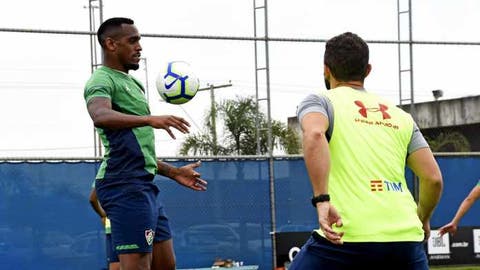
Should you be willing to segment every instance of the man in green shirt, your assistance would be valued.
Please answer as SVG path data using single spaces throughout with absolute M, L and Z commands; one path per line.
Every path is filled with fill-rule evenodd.
M 349 270 L 354 269 L 381 269 L 426 270 L 429 266 L 422 243 L 430 234 L 430 218 L 439 200 L 442 188 L 442 176 L 430 149 L 415 124 L 411 116 L 391 102 L 364 89 L 364 80 L 370 72 L 368 45 L 357 35 L 348 32 L 330 39 L 326 44 L 324 59 L 324 77 L 328 91 L 308 96 L 298 107 L 297 113 L 303 132 L 304 157 L 313 192 L 312 204 L 317 210 L 319 227 L 293 260 L 288 270 L 309 269 Z M 420 179 L 420 193 L 418 207 L 407 187 L 404 173 L 406 163 Z
M 95 189 L 99 200 L 111 222 L 112 242 L 119 257 L 121 270 L 136 269 L 175 269 L 175 259 L 168 220 L 157 197 L 159 191 L 153 180 L 156 173 L 171 178 L 180 184 L 197 191 L 205 191 L 207 183 L 194 168 L 200 167 L 200 161 L 177 168 L 156 159 L 153 128 L 163 129 L 175 140 L 171 127 L 183 133 L 188 133 L 189 123 L 182 118 L 171 115 L 151 116 L 149 107 L 144 95 L 144 88 L 140 82 L 128 74 L 129 70 L 138 70 L 142 48 L 140 44 L 140 35 L 132 20 L 127 18 L 110 18 L 101 24 L 97 32 L 97 36 L 103 52 L 103 66 L 97 69 L 86 83 L 84 95 L 89 113 L 105 148 L 105 153 L 96 177 Z

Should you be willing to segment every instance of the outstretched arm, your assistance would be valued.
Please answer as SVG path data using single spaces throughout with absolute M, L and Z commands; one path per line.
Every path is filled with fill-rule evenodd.
M 180 167 L 176 167 L 162 161 L 158 160 L 157 162 L 158 170 L 158 174 L 168 177 L 174 180 L 178 183 L 186 187 L 199 191 L 206 191 L 207 181 L 200 178 L 201 174 L 194 170 L 201 165 L 201 162 L 199 161 Z
M 477 184 L 470 192 L 467 197 L 463 200 L 458 209 L 455 215 L 451 221 L 447 224 L 443 226 L 438 230 L 440 230 L 439 234 L 441 236 L 448 232 L 452 234 L 453 235 L 456 233 L 458 224 L 462 218 L 476 201 L 480 196 L 480 185 Z
M 430 219 L 440 199 L 443 187 L 443 182 L 441 172 L 437 163 L 429 147 L 421 148 L 411 153 L 407 159 L 407 164 L 419 178 L 420 188 L 420 192 L 417 213 L 423 225 L 425 235 L 425 239 L 428 239 L 430 235 Z
M 188 127 L 191 125 L 183 118 L 171 115 L 157 116 L 145 115 L 147 116 L 132 115 L 126 114 L 113 110 L 110 98 L 100 97 L 94 97 L 88 102 L 87 109 L 96 127 L 114 129 L 131 128 L 145 126 L 150 126 L 159 129 L 159 128 L 164 129 L 175 140 L 175 136 L 169 127 L 173 127 L 183 133 L 189 133 Z

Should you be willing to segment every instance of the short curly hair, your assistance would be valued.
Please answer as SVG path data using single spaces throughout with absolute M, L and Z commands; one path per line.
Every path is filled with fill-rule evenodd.
M 356 34 L 349 32 L 344 33 L 334 37 L 327 41 L 324 56 L 324 63 L 330 70 L 335 79 L 339 81 L 363 81 L 366 75 L 369 58 L 369 49 L 366 42 Z

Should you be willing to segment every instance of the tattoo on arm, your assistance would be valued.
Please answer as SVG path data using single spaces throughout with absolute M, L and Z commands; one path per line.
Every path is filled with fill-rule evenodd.
M 175 176 L 175 167 L 159 160 L 157 163 L 158 170 L 157 168 L 158 174 L 171 178 Z

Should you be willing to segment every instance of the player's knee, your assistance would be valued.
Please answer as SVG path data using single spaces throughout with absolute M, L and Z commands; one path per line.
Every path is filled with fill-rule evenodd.
M 152 269 L 153 270 L 176 270 L 176 264 L 175 260 L 168 260 L 166 261 L 161 262 L 163 263 L 158 263 L 158 262 L 153 264 Z
M 118 262 L 112 262 L 114 263 L 110 263 L 109 266 L 109 270 L 120 270 L 120 263 Z
M 170 262 L 169 264 L 165 266 L 162 270 L 174 270 L 176 269 L 176 265 L 175 262 Z

